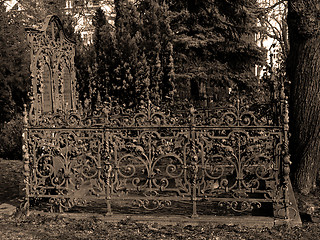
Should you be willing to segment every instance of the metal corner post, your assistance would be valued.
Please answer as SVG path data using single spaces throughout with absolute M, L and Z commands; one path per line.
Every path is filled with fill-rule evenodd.
M 28 117 L 27 108 L 26 104 L 24 104 L 23 117 L 23 128 L 22 139 L 23 143 L 22 147 L 23 153 L 23 169 L 25 188 L 25 202 L 23 207 L 26 212 L 27 217 L 29 214 L 30 198 L 29 200 L 30 190 L 30 162 L 28 150 Z

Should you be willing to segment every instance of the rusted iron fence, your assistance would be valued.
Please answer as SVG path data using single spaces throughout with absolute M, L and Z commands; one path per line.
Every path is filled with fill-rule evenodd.
M 59 20 L 51 16 L 41 30 L 28 29 L 28 32 L 33 51 L 33 90 L 31 96 L 31 108 L 25 111 L 24 146 L 24 171 L 26 186 L 26 200 L 28 205 L 31 199 L 46 199 L 53 210 L 66 210 L 81 202 L 102 198 L 106 200 L 106 213 L 111 215 L 114 207 L 121 201 L 129 202 L 132 207 L 143 209 L 150 212 L 179 207 L 184 214 L 189 208 L 191 217 L 196 217 L 202 214 L 201 207 L 206 209 L 205 213 L 210 215 L 210 210 L 223 209 L 239 213 L 246 212 L 260 208 L 264 203 L 272 206 L 274 217 L 291 219 L 298 213 L 290 198 L 290 187 L 289 173 L 290 158 L 288 152 L 288 106 L 282 85 L 279 92 L 274 94 L 270 111 L 264 111 L 262 106 L 249 106 L 244 99 L 235 98 L 223 107 L 200 110 L 192 108 L 177 110 L 157 107 L 150 102 L 144 103 L 136 110 L 125 111 L 117 106 L 101 106 L 92 114 L 85 114 L 78 106 L 75 93 L 71 90 L 75 81 L 72 67 L 64 55 L 55 62 L 50 60 L 57 56 L 52 46 L 64 46 L 64 40 Z M 61 61 L 60 67 L 50 69 L 53 63 Z M 53 38 L 55 26 L 60 38 Z M 47 49 L 49 41 L 51 51 L 43 51 L 43 44 Z M 51 24 L 51 34 L 46 34 Z M 64 84 L 70 84 L 67 89 Z M 66 74 L 65 67 L 69 68 Z
M 257 115 L 246 106 L 241 107 L 240 100 L 235 101 L 235 106 L 198 112 L 194 109 L 183 112 L 164 113 L 150 103 L 145 105 L 137 112 L 116 112 L 111 109 L 105 109 L 100 116 L 82 116 L 78 113 L 66 112 L 46 115 L 43 119 L 35 122 L 26 121 L 25 142 L 25 170 L 28 198 L 48 198 L 53 207 L 61 210 L 70 208 L 79 200 L 88 200 L 101 197 L 106 198 L 109 214 L 112 213 L 112 202 L 130 200 L 134 206 L 152 210 L 171 207 L 173 201 L 192 202 L 193 216 L 197 216 L 197 204 L 205 202 L 208 207 L 231 209 L 236 212 L 242 212 L 261 207 L 262 203 L 273 203 L 274 215 L 285 217 L 290 207 L 289 200 L 286 196 L 288 189 L 289 162 L 287 152 L 287 108 L 284 98 L 279 106 L 283 108 L 283 118 L 278 122 L 265 116 Z

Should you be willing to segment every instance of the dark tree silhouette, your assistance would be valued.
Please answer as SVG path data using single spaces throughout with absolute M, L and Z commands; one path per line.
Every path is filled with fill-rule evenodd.
M 181 0 L 176 1 L 168 1 L 172 15 L 172 30 L 174 33 L 174 58 L 176 77 L 176 85 L 186 89 L 185 85 L 190 84 L 189 89 L 192 88 L 192 97 L 195 99 L 201 98 L 207 95 L 215 100 L 220 100 L 219 95 L 227 95 L 227 87 L 236 88 L 246 90 L 246 94 L 252 93 L 256 88 L 258 81 L 254 71 L 255 65 L 263 64 L 266 56 L 264 49 L 258 47 L 255 41 L 254 34 L 258 32 L 257 20 L 258 14 L 255 13 L 258 8 L 258 1 L 250 0 L 217 1 L 209 0 L 196 1 L 192 0 L 187 1 Z M 195 93 L 201 95 L 196 97 Z
M 291 149 L 293 168 L 294 184 L 300 192 L 307 194 L 315 187 L 316 179 L 320 166 L 320 50 L 320 4 L 319 0 L 289 0 L 288 26 L 289 28 L 290 52 L 288 58 L 287 72 L 291 82 L 290 101 L 290 118 L 291 144 Z

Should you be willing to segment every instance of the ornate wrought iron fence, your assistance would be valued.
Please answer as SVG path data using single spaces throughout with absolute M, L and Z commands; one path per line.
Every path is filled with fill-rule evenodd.
M 111 214 L 111 201 L 132 200 L 133 205 L 150 210 L 168 207 L 175 201 L 189 202 L 193 203 L 193 216 L 197 216 L 197 203 L 206 201 L 209 205 L 217 201 L 217 207 L 224 207 L 240 212 L 258 208 L 265 202 L 272 203 L 277 211 L 289 209 L 289 203 L 284 194 L 288 188 L 287 131 L 287 107 L 283 99 L 283 125 L 278 125 L 270 118 L 256 115 L 246 107 L 241 107 L 239 101 L 231 108 L 200 112 L 192 109 L 188 112 L 166 114 L 150 103 L 137 112 L 117 114 L 108 108 L 98 116 L 82 116 L 76 113 L 47 114 L 40 122 L 26 122 L 25 139 L 25 171 L 27 186 L 27 196 L 33 198 L 49 198 L 51 203 L 61 209 L 70 207 L 79 199 L 89 199 L 106 196 L 109 214 Z
M 26 200 L 41 198 L 47 199 L 52 209 L 65 210 L 84 200 L 102 198 L 106 199 L 107 213 L 111 215 L 114 207 L 120 201 L 129 201 L 132 206 L 150 211 L 175 207 L 186 211 L 185 204 L 189 204 L 192 217 L 199 216 L 198 206 L 205 206 L 210 215 L 210 209 L 227 209 L 240 213 L 259 208 L 265 203 L 272 204 L 274 217 L 293 219 L 298 212 L 289 195 L 291 186 L 289 176 L 290 157 L 288 151 L 288 106 L 282 86 L 280 93 L 275 95 L 272 110 L 268 114 L 259 107 L 253 108 L 239 98 L 227 106 L 203 110 L 190 109 L 178 111 L 170 111 L 155 106 L 150 102 L 143 104 L 138 111 L 124 111 L 117 106 L 100 108 L 92 115 L 88 115 L 79 109 L 75 103 L 76 95 L 64 90 L 66 82 L 74 87 L 74 78 L 65 81 L 63 77 L 56 83 L 53 77 L 53 83 L 43 81 L 43 64 L 33 64 L 33 71 L 39 71 L 39 75 L 33 75 L 33 87 L 30 110 L 24 112 L 24 171 L 26 187 Z M 54 52 L 33 58 L 35 62 L 42 63 L 55 56 Z M 64 107 L 58 101 L 66 95 L 71 107 Z M 57 24 L 61 30 L 60 22 L 54 17 L 50 17 L 46 24 Z M 38 87 L 46 84 L 52 85 L 59 84 L 63 87 L 58 88 Z M 46 39 L 46 27 L 44 30 L 36 32 Z M 51 96 L 50 101 L 43 95 L 45 90 Z M 54 94 L 63 96 L 52 100 Z M 63 72 L 63 66 L 54 70 Z M 60 46 L 64 45 L 60 37 Z

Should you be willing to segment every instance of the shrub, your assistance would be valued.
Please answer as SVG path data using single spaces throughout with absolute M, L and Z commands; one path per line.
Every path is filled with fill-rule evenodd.
M 22 116 L 15 116 L 11 121 L 3 123 L 0 128 L 0 158 L 9 159 L 22 159 L 22 135 L 23 125 Z

